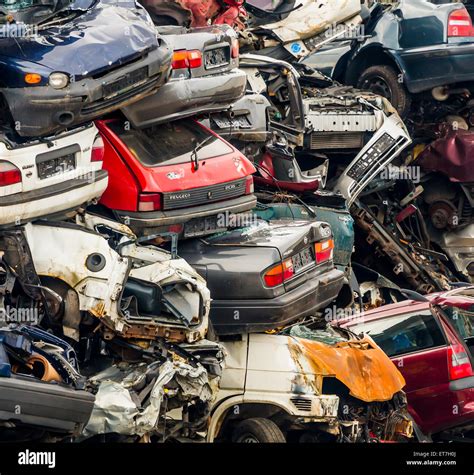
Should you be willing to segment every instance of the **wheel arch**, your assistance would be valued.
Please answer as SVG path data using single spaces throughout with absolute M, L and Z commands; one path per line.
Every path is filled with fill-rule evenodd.
M 221 402 L 215 409 L 212 414 L 207 436 L 207 442 L 214 442 L 219 435 L 227 432 L 234 423 L 248 418 L 255 417 L 271 418 L 282 414 L 291 415 L 285 407 L 277 402 L 273 401 L 253 400 L 248 400 L 242 395 L 228 398 Z M 232 413 L 232 410 L 238 408 L 238 413 Z
M 360 51 L 353 60 L 349 62 L 345 75 L 344 82 L 355 86 L 357 84 L 357 80 L 363 72 L 371 66 L 382 65 L 392 66 L 395 69 L 401 74 L 405 75 L 405 71 L 403 67 L 394 55 L 379 45 L 370 45 Z

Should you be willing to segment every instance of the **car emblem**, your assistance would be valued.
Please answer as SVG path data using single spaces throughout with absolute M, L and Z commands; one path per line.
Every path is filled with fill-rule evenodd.
M 168 179 L 173 180 L 179 179 L 184 177 L 184 170 L 182 169 L 177 170 L 179 171 L 173 171 L 166 174 L 168 175 L 166 175 Z
M 213 195 L 211 191 L 210 190 L 207 194 L 207 198 L 210 199 L 214 196 Z
M 304 244 L 307 244 L 308 242 L 308 238 L 306 237 L 304 237 Z

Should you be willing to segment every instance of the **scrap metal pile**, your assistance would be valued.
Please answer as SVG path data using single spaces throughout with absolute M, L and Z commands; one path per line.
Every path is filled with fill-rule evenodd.
M 474 426 L 474 286 L 474 176 L 471 164 L 474 151 L 474 39 L 470 3 L 416 1 L 395 3 L 325 0 L 124 0 L 0 0 L 0 249 L 0 441 L 202 442 L 375 442 L 467 438 Z

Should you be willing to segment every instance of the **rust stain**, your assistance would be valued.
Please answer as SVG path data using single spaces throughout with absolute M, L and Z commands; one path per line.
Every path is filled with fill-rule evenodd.
M 293 340 L 292 351 L 296 358 L 304 357 L 312 368 L 315 374 L 328 377 L 335 377 L 349 388 L 350 394 L 356 398 L 366 402 L 385 401 L 390 400 L 396 392 L 400 391 L 405 385 L 405 379 L 385 353 L 373 343 L 371 339 L 366 336 L 361 340 L 353 340 L 338 343 L 332 346 L 320 342 L 303 339 Z

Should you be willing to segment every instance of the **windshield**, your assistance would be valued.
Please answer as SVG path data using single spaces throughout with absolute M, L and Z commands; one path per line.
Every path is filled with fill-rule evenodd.
M 199 160 L 203 160 L 232 153 L 232 148 L 223 141 L 192 120 L 186 119 L 152 127 L 144 130 L 127 129 L 121 121 L 111 122 L 108 126 L 125 144 L 134 157 L 145 167 L 153 167 L 179 164 L 191 161 L 194 149 Z

